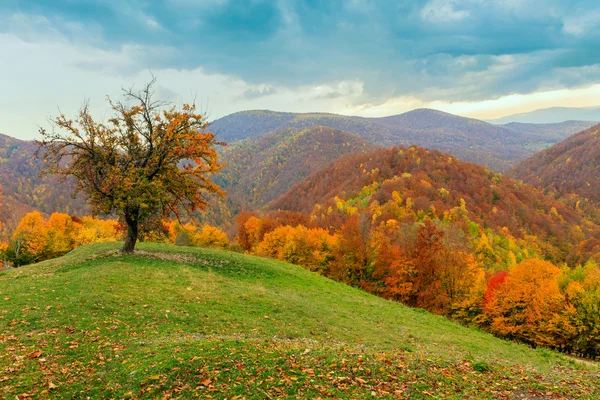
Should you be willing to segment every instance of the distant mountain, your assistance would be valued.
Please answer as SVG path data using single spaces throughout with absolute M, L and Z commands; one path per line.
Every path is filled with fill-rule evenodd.
M 351 132 L 370 142 L 384 146 L 405 145 L 414 145 L 446 151 L 463 159 L 485 165 L 495 170 L 501 171 L 509 168 L 532 153 L 535 149 L 544 148 L 560 140 L 565 135 L 576 132 L 580 125 L 575 128 L 566 125 L 541 127 L 531 126 L 528 131 L 523 125 L 514 130 L 510 127 L 490 124 L 479 120 L 462 117 L 434 110 L 421 109 L 402 114 L 380 118 L 367 118 L 319 113 L 296 114 L 267 111 L 245 111 L 229 115 L 213 122 L 209 128 L 223 141 L 234 142 L 250 138 L 258 138 L 278 129 L 291 128 L 303 129 L 318 125 Z
M 249 111 L 237 112 L 218 119 L 212 122 L 209 129 L 221 140 L 230 143 L 241 140 L 257 138 L 284 126 L 296 117 L 298 114 L 265 110 L 251 110 Z
M 525 133 L 537 134 L 546 138 L 544 139 L 561 141 L 574 134 L 593 126 L 596 123 L 589 121 L 576 121 L 568 121 L 556 123 L 530 123 L 512 122 L 501 125 L 508 129 L 509 129 Z
M 595 124 L 594 122 L 586 121 L 564 121 L 566 122 L 539 124 L 531 123 L 510 122 L 501 126 L 509 129 L 525 133 L 538 134 L 544 141 L 533 143 L 528 147 L 533 151 L 537 151 L 542 150 L 567 138 L 577 133 L 589 128 Z
M 600 203 L 600 124 L 599 124 L 577 134 L 552 147 L 538 153 L 523 161 L 507 173 L 510 175 L 532 185 L 563 196 L 574 194 Z
M 498 119 L 488 120 L 488 122 L 495 124 L 504 124 L 512 122 L 529 123 L 541 124 L 558 123 L 568 121 L 589 121 L 596 122 L 600 121 L 600 107 L 587 107 L 583 108 L 569 107 L 553 107 L 533 111 L 506 116 Z
M 209 129 L 216 134 L 218 139 L 231 143 L 241 140 L 258 138 L 279 129 L 290 128 L 302 129 L 314 126 L 325 126 L 354 133 L 371 142 L 394 140 L 394 135 L 386 126 L 376 123 L 376 119 L 372 119 L 324 113 L 288 113 L 265 110 L 252 110 L 239 112 L 226 116 L 215 121 L 210 125 Z
M 354 134 L 328 127 L 316 126 L 306 129 L 284 128 L 259 138 L 236 143 L 225 148 L 222 154 L 222 159 L 226 164 L 224 170 L 216 177 L 215 182 L 223 187 L 228 193 L 228 202 L 234 210 L 259 208 L 278 197 L 315 171 L 336 160 L 344 154 L 375 149 L 376 146 Z

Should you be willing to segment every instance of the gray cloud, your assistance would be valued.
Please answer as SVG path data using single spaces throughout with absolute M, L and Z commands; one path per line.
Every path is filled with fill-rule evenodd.
M 299 1 L 287 0 L 211 1 L 169 0 L 154 2 L 135 0 L 126 4 L 116 0 L 78 2 L 33 0 L 26 2 L 7 2 L 0 5 L 0 32 L 29 42 L 44 41 L 97 49 L 68 59 L 76 68 L 128 76 L 142 70 L 193 70 L 201 68 L 204 73 L 231 77 L 248 84 L 235 95 L 238 101 L 265 100 L 292 91 L 303 91 L 306 86 L 335 86 L 335 82 L 361 82 L 360 92 L 329 89 L 315 92 L 298 101 L 343 99 L 350 104 L 381 104 L 393 96 L 415 97 L 427 101 L 477 101 L 512 94 L 586 85 L 597 82 L 600 57 L 597 48 L 600 38 L 600 14 L 596 0 L 420 0 L 408 1 L 386 0 L 311 0 Z M 107 53 L 117 56 L 104 59 Z
M 262 86 L 250 87 L 243 92 L 239 98 L 241 99 L 250 100 L 259 98 L 275 94 L 276 94 L 280 91 L 277 88 L 270 85 L 264 85 Z

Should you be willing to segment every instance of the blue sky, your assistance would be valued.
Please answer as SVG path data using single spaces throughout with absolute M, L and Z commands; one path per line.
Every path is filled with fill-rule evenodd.
M 106 112 L 105 95 L 118 96 L 120 86 L 141 85 L 152 71 L 158 77 L 159 95 L 171 101 L 186 101 L 195 96 L 212 118 L 245 109 L 267 108 L 288 111 L 322 111 L 369 116 L 394 114 L 420 107 L 432 107 L 464 115 L 488 118 L 549 106 L 590 106 L 599 104 L 600 60 L 600 7 L 596 1 L 536 0 L 397 0 L 301 1 L 167 0 L 159 1 L 73 0 L 33 1 L 3 0 L 0 4 L 0 74 L 0 132 L 23 137 L 35 135 L 36 127 L 58 111 L 74 112 L 86 97 L 99 112 Z

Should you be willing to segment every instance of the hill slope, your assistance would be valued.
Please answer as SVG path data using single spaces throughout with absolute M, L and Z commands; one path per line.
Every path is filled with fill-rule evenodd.
M 214 180 L 228 191 L 228 200 L 234 210 L 238 211 L 243 208 L 257 209 L 278 197 L 316 170 L 321 168 L 334 161 L 344 154 L 373 149 L 377 147 L 354 134 L 327 127 L 316 126 L 305 129 L 281 129 L 257 139 L 236 143 L 224 149 L 222 159 L 227 164 L 222 173 Z
M 383 149 L 359 155 L 349 155 L 313 174 L 270 205 L 270 209 L 292 211 L 310 214 L 317 204 L 326 209 L 331 206 L 335 210 L 339 198 L 368 211 L 372 206 L 385 204 L 393 199 L 394 191 L 406 202 L 409 209 L 418 214 L 434 214 L 440 217 L 460 205 L 463 200 L 470 220 L 499 232 L 505 228 L 514 236 L 520 238 L 533 235 L 552 246 L 545 251 L 546 256 L 557 261 L 563 261 L 573 246 L 581 241 L 581 232 L 590 237 L 600 235 L 599 227 L 571 208 L 531 187 L 475 164 L 462 161 L 436 150 L 428 150 L 414 146 L 409 148 L 397 148 Z
M 80 196 L 74 199 L 72 195 L 75 186 L 70 180 L 59 185 L 56 177 L 39 176 L 43 162 L 35 157 L 37 146 L 34 142 L 21 140 L 0 134 L 0 183 L 4 197 L 8 198 L 9 208 L 18 214 L 34 209 L 49 214 L 56 211 L 82 216 L 88 211 L 84 198 Z M 6 223 L 8 217 L 4 217 L 0 222 Z
M 0 274 L 0 396 L 13 398 L 17 395 L 80 398 L 232 397 L 236 395 L 253 398 L 299 397 L 350 398 L 423 398 L 427 397 L 466 398 L 529 398 L 533 396 L 595 398 L 600 394 L 600 381 L 595 363 L 585 366 L 551 352 L 502 341 L 479 331 L 464 328 L 442 318 L 381 299 L 324 278 L 293 265 L 226 252 L 141 243 L 138 255 L 122 256 L 115 252 L 119 244 L 102 244 L 79 249 L 62 258 Z
M 509 174 L 514 177 L 534 186 L 563 195 L 575 194 L 594 201 L 600 201 L 600 124 L 579 133 L 550 148 L 535 154 L 517 165 Z
M 434 110 L 421 109 L 398 115 L 380 118 L 366 118 L 319 113 L 282 113 L 270 111 L 245 111 L 226 116 L 213 122 L 210 129 L 214 131 L 221 140 L 232 142 L 249 138 L 256 138 L 280 128 L 306 128 L 316 125 L 326 126 L 354 133 L 366 140 L 383 146 L 404 145 L 417 145 L 449 152 L 463 159 L 485 165 L 496 170 L 503 170 L 531 154 L 532 149 L 542 148 L 559 141 L 555 137 L 557 131 L 564 135 L 575 133 L 578 129 L 571 126 L 547 126 L 543 129 L 533 126 L 528 131 L 523 125 L 517 129 L 496 125 L 473 119 L 465 118 Z

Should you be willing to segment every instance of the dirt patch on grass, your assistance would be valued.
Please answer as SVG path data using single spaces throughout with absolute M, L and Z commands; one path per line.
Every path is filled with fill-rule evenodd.
M 176 253 L 152 252 L 142 250 L 138 250 L 133 253 L 136 255 L 155 258 L 162 260 L 174 261 L 184 263 L 194 263 L 198 262 L 198 258 L 193 256 Z

